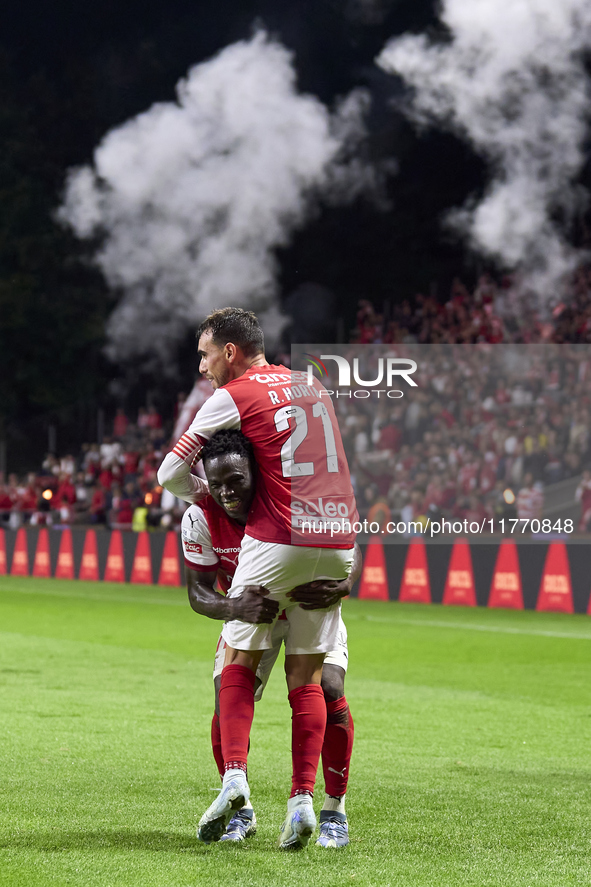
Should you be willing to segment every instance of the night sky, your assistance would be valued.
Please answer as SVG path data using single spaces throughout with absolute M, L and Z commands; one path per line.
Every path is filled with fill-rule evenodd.
M 463 143 L 448 135 L 433 132 L 419 137 L 391 104 L 401 93 L 401 86 L 372 62 L 389 37 L 407 31 L 422 31 L 435 21 L 432 1 L 408 0 L 383 4 L 389 11 L 379 23 L 369 23 L 342 11 L 355 9 L 354 3 L 307 0 L 279 4 L 270 2 L 224 2 L 217 4 L 195 2 L 141 3 L 132 1 L 125 4 L 104 3 L 83 10 L 78 3 L 66 2 L 55 8 L 39 5 L 11 9 L 4 29 L 7 65 L 12 76 L 11 90 L 33 113 L 34 124 L 55 169 L 56 202 L 65 168 L 90 161 L 94 148 L 107 131 L 155 103 L 174 99 L 174 86 L 191 65 L 208 58 L 229 44 L 248 37 L 259 23 L 294 52 L 300 90 L 313 93 L 329 106 L 357 85 L 371 90 L 369 155 L 374 159 L 396 156 L 400 172 L 388 180 L 388 212 L 362 201 L 349 209 L 326 210 L 295 238 L 292 246 L 282 257 L 282 293 L 287 294 L 302 281 L 312 280 L 334 289 L 347 304 L 354 305 L 359 296 L 369 296 L 379 305 L 384 298 L 398 299 L 438 279 L 445 287 L 463 260 L 463 251 L 444 238 L 439 227 L 440 213 L 482 185 L 482 164 Z
M 106 132 L 159 101 L 173 101 L 175 85 L 190 67 L 234 42 L 249 37 L 258 24 L 294 52 L 299 89 L 316 95 L 328 106 L 355 87 L 366 87 L 372 96 L 365 155 L 377 163 L 395 156 L 399 170 L 387 177 L 381 204 L 361 198 L 348 207 L 321 208 L 280 255 L 280 296 L 286 306 L 293 306 L 296 287 L 311 282 L 327 288 L 336 297 L 346 330 L 353 326 L 358 299 L 369 298 L 378 306 L 430 289 L 444 298 L 456 273 L 470 282 L 487 265 L 441 229 L 441 213 L 485 188 L 486 166 L 463 141 L 441 131 L 416 132 L 397 107 L 404 93 L 401 81 L 380 71 L 373 61 L 390 37 L 406 32 L 436 32 L 437 22 L 433 0 L 393 0 L 373 3 L 302 0 L 281 3 L 226 0 L 216 4 L 182 0 L 89 4 L 64 0 L 60 4 L 20 3 L 5 9 L 0 47 L 0 304 L 3 319 L 0 362 L 0 421 L 14 439 L 46 426 L 49 417 L 83 424 L 99 405 L 113 407 L 109 384 L 118 371 L 103 358 L 104 324 L 115 299 L 88 260 L 89 248 L 53 222 L 69 167 L 91 162 L 93 150 Z M 148 389 L 156 400 L 166 400 L 179 379 L 164 381 L 138 374 L 129 380 L 129 398 L 140 402 Z

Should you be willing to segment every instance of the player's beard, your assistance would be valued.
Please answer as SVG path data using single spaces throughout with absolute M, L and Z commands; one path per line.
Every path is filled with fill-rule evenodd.
M 214 390 L 227 384 L 232 378 L 231 370 L 230 366 L 226 366 L 222 365 L 216 373 L 214 377 L 213 373 L 209 381 Z

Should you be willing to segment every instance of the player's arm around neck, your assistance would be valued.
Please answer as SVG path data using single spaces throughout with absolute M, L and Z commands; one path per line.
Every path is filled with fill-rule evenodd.
M 230 395 L 223 389 L 218 389 L 206 403 L 201 407 L 187 432 L 182 436 L 171 451 L 165 457 L 158 471 L 158 482 L 177 497 L 189 503 L 197 502 L 208 493 L 207 484 L 200 478 L 192 474 L 190 466 L 199 453 L 203 443 L 211 437 L 214 432 L 222 428 L 240 428 L 240 414 Z
M 159 484 L 167 489 L 178 498 L 189 503 L 195 503 L 209 494 L 207 482 L 192 473 L 189 465 L 173 451 L 167 454 L 160 467 L 157 475 Z

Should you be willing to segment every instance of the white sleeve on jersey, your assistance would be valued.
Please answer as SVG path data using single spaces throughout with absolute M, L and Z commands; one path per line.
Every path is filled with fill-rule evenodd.
M 185 560 L 201 568 L 217 568 L 219 559 L 213 548 L 210 531 L 206 516 L 202 508 L 193 504 L 184 513 L 181 524 L 181 539 Z
M 169 491 L 176 497 L 190 503 L 195 502 L 209 494 L 208 483 L 201 478 L 192 474 L 190 467 L 182 458 L 172 451 L 167 454 L 160 467 L 157 475 L 159 484 Z
M 192 504 L 207 495 L 208 489 L 201 479 L 191 474 L 190 463 L 200 447 L 198 437 L 209 438 L 216 431 L 223 428 L 239 429 L 241 422 L 239 412 L 230 394 L 224 389 L 217 389 L 208 401 L 201 407 L 187 432 L 182 436 L 173 449 L 164 459 L 158 471 L 158 482 L 177 497 Z
M 188 430 L 188 433 L 209 439 L 218 429 L 240 429 L 241 425 L 240 413 L 228 390 L 220 388 L 215 390 L 211 398 L 200 408 Z

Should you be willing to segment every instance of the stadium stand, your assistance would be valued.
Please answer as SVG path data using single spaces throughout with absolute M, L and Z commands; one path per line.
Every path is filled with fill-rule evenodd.
M 591 450 L 589 385 L 591 362 L 581 345 L 591 342 L 591 268 L 586 266 L 576 272 L 562 301 L 555 305 L 551 319 L 542 319 L 524 295 L 517 310 L 507 294 L 515 291 L 515 281 L 506 277 L 497 283 L 488 275 L 481 276 L 472 292 L 456 277 L 446 301 L 419 294 L 377 313 L 370 301 L 360 300 L 350 345 L 390 345 L 402 356 L 405 346 L 430 345 L 421 361 L 421 384 L 412 398 L 375 404 L 359 400 L 339 400 L 337 407 L 362 519 L 380 509 L 395 519 L 424 520 L 438 516 L 475 520 L 502 514 L 509 516 L 542 515 L 550 492 L 562 484 L 580 532 L 591 532 Z M 166 423 L 152 405 L 140 409 L 134 422 L 119 407 L 112 421 L 112 434 L 99 442 L 86 443 L 78 454 L 47 454 L 38 470 L 21 477 L 0 478 L 0 526 L 84 524 L 124 529 L 177 525 L 183 508 L 170 503 L 164 509 L 155 474 L 169 442 L 194 406 L 195 410 L 209 395 L 201 381 L 189 397 L 180 392 L 173 417 Z M 432 346 L 457 346 L 451 361 L 448 351 Z M 524 362 L 522 345 L 531 345 Z

